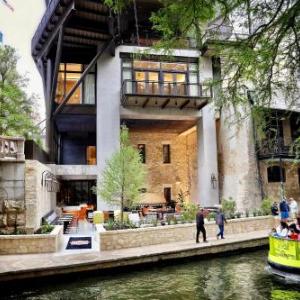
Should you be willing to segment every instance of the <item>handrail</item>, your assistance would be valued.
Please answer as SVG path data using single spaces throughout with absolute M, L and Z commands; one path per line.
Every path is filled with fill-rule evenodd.
M 273 155 L 274 156 L 283 156 L 292 157 L 296 156 L 296 152 L 294 148 L 290 145 L 285 145 L 284 142 L 283 138 L 277 138 L 279 139 L 271 140 L 267 139 L 261 142 L 261 145 L 258 145 L 258 153 L 260 157 L 269 156 Z
M 164 96 L 187 97 L 195 97 L 212 98 L 212 90 L 211 86 L 207 85 L 203 86 L 202 84 L 198 83 L 176 82 L 150 81 L 152 80 L 135 80 L 127 79 L 122 81 L 122 95 L 151 95 Z

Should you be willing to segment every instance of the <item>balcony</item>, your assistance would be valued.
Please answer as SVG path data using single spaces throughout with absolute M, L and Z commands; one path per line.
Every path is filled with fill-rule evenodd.
M 164 108 L 195 109 L 199 110 L 207 104 L 209 99 L 212 98 L 212 90 L 210 86 L 206 86 L 196 83 L 168 82 L 145 81 L 131 80 L 124 80 L 122 85 L 121 96 L 121 102 L 124 107 L 130 106 L 133 107 L 140 107 L 144 108 L 149 107 L 154 107 L 164 109 Z
M 290 145 L 284 145 L 284 142 L 282 138 L 281 139 L 273 140 L 266 140 L 261 143 L 262 144 L 258 146 L 258 155 L 259 159 L 282 158 L 291 159 L 295 159 L 296 157 L 296 149 Z

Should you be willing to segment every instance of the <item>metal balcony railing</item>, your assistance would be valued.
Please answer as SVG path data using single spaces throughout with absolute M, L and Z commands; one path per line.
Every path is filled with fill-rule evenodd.
M 258 154 L 259 158 L 263 159 L 266 158 L 279 158 L 277 157 L 286 158 L 295 158 L 296 156 L 296 149 L 290 145 L 284 145 L 284 140 L 281 138 L 274 140 L 264 140 L 258 147 Z
M 169 82 L 148 81 L 130 80 L 124 80 L 122 86 L 122 96 L 130 95 L 133 96 L 151 96 L 166 97 L 189 98 L 212 98 L 212 91 L 211 86 L 204 86 L 200 84 L 196 83 Z

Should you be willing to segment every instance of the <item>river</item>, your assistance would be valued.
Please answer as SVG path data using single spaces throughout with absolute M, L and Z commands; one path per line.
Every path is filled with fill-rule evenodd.
M 122 300 L 140 299 L 145 300 L 192 300 L 201 299 L 205 300 L 234 299 L 238 300 L 249 299 L 258 300 L 262 299 L 291 300 L 300 299 L 300 284 L 287 283 L 279 280 L 265 271 L 267 250 L 260 250 L 254 252 L 224 257 L 212 258 L 204 260 L 192 259 L 187 262 L 174 263 L 166 266 L 144 267 L 140 270 L 124 272 L 115 275 L 99 276 L 86 276 L 70 282 L 62 282 L 47 285 L 43 284 L 38 287 L 28 287 L 18 292 L 10 291 L 4 299 L 55 299 L 71 299 L 75 300 L 90 299 L 107 300 L 105 299 Z

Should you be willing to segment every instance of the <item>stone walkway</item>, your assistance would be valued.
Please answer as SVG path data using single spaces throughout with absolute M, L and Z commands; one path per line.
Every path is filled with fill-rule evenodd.
M 92 270 L 97 270 L 148 263 L 164 260 L 221 253 L 231 251 L 257 247 L 268 244 L 268 235 L 269 231 L 262 231 L 252 232 L 245 234 L 238 234 L 227 236 L 225 240 L 209 239 L 207 243 L 201 243 L 197 244 L 193 241 L 188 241 L 133 248 L 111 251 L 98 251 L 92 250 L 74 254 L 70 252 L 71 254 L 65 252 L 46 254 L 8 255 L 4 255 L 0 256 L 0 281 L 18 279 L 76 272 Z

